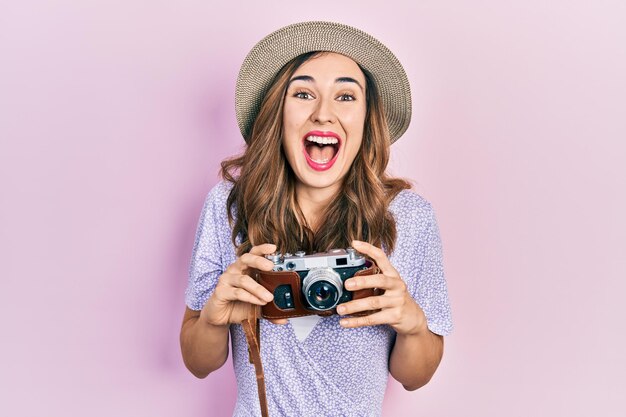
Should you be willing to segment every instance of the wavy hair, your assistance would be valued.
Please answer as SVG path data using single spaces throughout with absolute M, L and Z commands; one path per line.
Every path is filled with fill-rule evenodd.
M 389 253 L 394 249 L 397 232 L 394 218 L 388 210 L 389 204 L 401 190 L 410 188 L 410 184 L 405 180 L 388 176 L 385 171 L 389 160 L 390 146 L 390 135 L 377 87 L 370 73 L 362 68 L 366 81 L 366 99 L 367 107 L 362 144 L 349 171 L 344 178 L 342 187 L 320 218 L 332 220 L 320 223 L 316 231 L 311 229 L 299 207 L 295 191 L 296 177 L 285 157 L 282 145 L 283 107 L 289 80 L 300 65 L 324 52 L 313 52 L 298 56 L 284 66 L 276 76 L 264 98 L 248 139 L 248 144 L 242 154 L 225 160 L 221 163 L 221 176 L 233 184 L 227 201 L 228 215 L 232 228 L 232 241 L 237 247 L 237 256 L 249 251 L 252 246 L 273 242 L 281 253 L 303 250 L 309 253 L 326 251 L 332 248 L 347 248 L 353 239 L 362 240 L 383 248 Z

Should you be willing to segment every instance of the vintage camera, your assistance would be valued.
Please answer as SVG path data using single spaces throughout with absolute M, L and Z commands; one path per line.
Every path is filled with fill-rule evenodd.
M 273 272 L 265 276 L 261 283 L 274 294 L 274 303 L 278 310 L 286 311 L 293 310 L 313 310 L 317 312 L 327 312 L 333 309 L 339 304 L 352 300 L 353 293 L 345 289 L 344 282 L 358 273 L 371 267 L 372 263 L 354 249 L 332 249 L 327 252 L 307 255 L 302 250 L 293 254 L 285 254 L 277 253 L 265 256 L 274 262 Z M 295 313 L 294 315 L 304 315 Z

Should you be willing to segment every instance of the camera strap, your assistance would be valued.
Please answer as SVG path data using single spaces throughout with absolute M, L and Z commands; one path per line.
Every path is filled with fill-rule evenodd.
M 257 380 L 258 393 L 262 417 L 269 417 L 266 394 L 265 381 L 260 352 L 260 332 L 259 307 L 252 305 L 247 319 L 243 320 L 241 324 L 245 333 L 248 346 L 250 364 L 251 362 L 254 366 Z

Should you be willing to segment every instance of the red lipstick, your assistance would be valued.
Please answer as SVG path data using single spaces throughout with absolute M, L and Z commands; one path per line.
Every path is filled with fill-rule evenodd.
M 304 135 L 302 140 L 303 146 L 303 152 L 309 166 L 316 171 L 325 171 L 331 168 L 334 164 L 338 156 L 342 141 L 341 137 L 334 132 L 328 131 L 319 131 L 311 131 Z M 313 159 L 307 148 L 308 147 L 319 146 L 315 143 L 320 143 L 319 139 L 323 140 L 323 138 L 336 138 L 336 143 L 331 142 L 327 144 L 321 143 L 324 145 L 334 146 L 334 155 L 328 160 L 319 160 Z M 313 141 L 307 140 L 311 137 L 315 138 Z M 314 140 L 318 138 L 318 141 Z

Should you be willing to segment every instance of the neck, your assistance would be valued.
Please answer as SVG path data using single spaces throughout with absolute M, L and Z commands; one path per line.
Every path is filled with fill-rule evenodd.
M 309 226 L 315 231 L 319 227 L 317 227 L 320 217 L 330 203 L 335 197 L 340 188 L 339 186 L 331 188 L 324 188 L 324 189 L 305 187 L 300 184 L 297 184 L 295 190 L 298 203 Z

